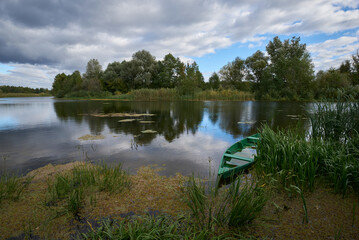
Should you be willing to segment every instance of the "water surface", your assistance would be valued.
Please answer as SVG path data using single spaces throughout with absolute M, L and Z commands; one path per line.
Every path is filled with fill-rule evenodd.
M 57 100 L 51 97 L 38 97 L 34 98 L 6 98 L 0 99 L 0 168 L 23 173 L 45 165 L 49 163 L 56 164 L 80 160 L 96 162 L 101 161 L 112 164 L 120 162 L 131 172 L 135 172 L 140 166 L 154 164 L 166 168 L 161 174 L 172 175 L 178 172 L 186 175 L 193 174 L 205 176 L 209 170 L 216 171 L 222 155 L 227 147 L 246 136 L 256 133 L 258 128 L 265 122 L 272 127 L 290 128 L 299 125 L 304 128 L 308 128 L 309 121 L 303 117 L 310 108 L 310 104 L 283 102 L 255 102 L 251 101 L 243 102 L 215 101 L 189 102 L 136 102 L 114 101 L 85 101 Z M 145 113 L 154 115 L 138 117 L 132 122 L 117 122 L 129 117 L 96 117 L 92 115 L 101 113 Z M 77 139 L 87 134 L 104 135 L 105 139 L 82 141 Z M 145 130 L 152 130 L 156 133 L 141 133 Z M 140 123 L 138 119 L 152 122 Z

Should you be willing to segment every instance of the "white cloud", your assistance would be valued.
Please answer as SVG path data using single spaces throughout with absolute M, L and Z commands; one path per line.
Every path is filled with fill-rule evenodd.
M 340 31 L 357 28 L 359 24 L 359 13 L 357 1 L 347 0 L 339 1 L 335 0 L 271 1 L 252 0 L 236 1 L 213 0 L 181 1 L 156 0 L 148 1 L 137 0 L 124 2 L 113 0 L 107 0 L 99 2 L 75 1 L 64 4 L 56 1 L 45 4 L 41 1 L 35 0 L 22 0 L 18 1 L 1 1 L 0 6 L 0 62 L 7 64 L 14 63 L 33 64 L 33 71 L 39 66 L 45 66 L 55 69 L 65 69 L 70 72 L 77 70 L 83 71 L 88 60 L 96 57 L 102 64 L 127 59 L 135 52 L 142 49 L 146 49 L 159 59 L 169 52 L 184 59 L 203 56 L 209 53 L 215 53 L 216 49 L 226 48 L 237 42 L 248 43 L 252 47 L 260 46 L 266 39 L 265 35 L 293 34 L 306 35 L 321 33 L 331 34 Z M 53 76 L 45 81 L 42 75 L 38 80 L 44 82 L 47 87 Z M 326 59 L 320 60 L 324 53 L 315 60 L 315 63 L 329 61 Z M 3 83 L 7 79 L 16 77 L 0 76 Z M 342 51 L 348 52 L 349 48 Z
M 359 36 L 358 34 L 355 36 L 344 36 L 334 39 L 330 39 L 325 41 L 321 43 L 312 44 L 307 47 L 311 54 L 313 59 L 313 62 L 317 70 L 325 70 L 331 67 L 338 67 L 344 60 L 349 59 L 352 54 L 359 48 Z

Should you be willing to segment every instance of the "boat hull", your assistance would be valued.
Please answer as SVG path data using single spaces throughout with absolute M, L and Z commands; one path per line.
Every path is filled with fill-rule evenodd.
M 222 157 L 220 165 L 218 171 L 218 176 L 222 179 L 227 179 L 233 177 L 251 166 L 254 162 L 256 154 L 256 147 L 258 142 L 260 138 L 260 134 L 254 134 L 235 143 L 226 150 Z

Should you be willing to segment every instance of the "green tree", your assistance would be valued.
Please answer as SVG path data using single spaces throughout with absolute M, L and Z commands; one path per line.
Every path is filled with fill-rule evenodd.
M 180 80 L 184 73 L 183 70 L 185 66 L 184 65 L 180 60 L 179 58 L 175 58 L 172 54 L 169 53 L 164 57 L 163 61 L 159 61 L 158 64 L 158 75 L 156 80 L 153 85 L 154 88 L 158 88 L 162 87 L 167 88 L 173 88 L 177 86 Z
M 114 62 L 109 64 L 103 74 L 102 81 L 102 86 L 103 90 L 114 93 L 118 91 L 123 93 L 128 91 L 127 85 L 125 83 L 122 79 L 121 77 L 122 69 L 121 63 L 116 61 Z
M 133 54 L 132 58 L 132 62 L 133 66 L 131 66 L 135 68 L 135 75 L 133 80 L 134 84 L 134 88 L 141 88 L 150 87 L 152 82 L 156 77 L 157 71 L 157 63 L 154 56 L 152 56 L 149 52 L 145 50 L 141 50 Z
M 86 71 L 83 76 L 83 88 L 89 91 L 96 92 L 101 91 L 101 83 L 100 81 L 103 73 L 102 68 L 102 67 L 97 59 L 91 59 L 87 64 Z
M 290 40 L 288 39 L 283 42 L 276 36 L 266 47 L 267 52 L 271 63 L 270 66 L 274 85 L 278 92 L 279 97 L 285 97 L 293 99 L 300 98 L 307 99 L 310 95 L 310 86 L 314 78 L 313 65 L 311 61 L 310 55 L 306 49 L 306 44 L 300 44 L 300 37 L 294 37 Z
M 349 87 L 350 86 L 350 82 L 346 73 L 342 73 L 338 70 L 332 68 L 326 71 L 319 71 L 316 76 L 316 80 L 314 85 L 313 86 L 315 90 L 315 98 L 320 99 L 320 98 L 324 98 L 333 99 L 337 97 L 338 91 L 340 89 L 345 89 Z
M 356 51 L 358 52 L 354 55 L 352 55 L 352 59 L 351 72 L 351 77 L 350 75 L 351 81 L 353 86 L 358 85 L 359 85 L 359 51 Z
M 219 88 L 220 84 L 220 80 L 218 74 L 215 72 L 214 72 L 209 79 L 209 84 L 208 82 L 209 88 L 216 90 Z
M 200 90 L 204 85 L 204 78 L 202 74 L 199 70 L 199 68 L 196 62 L 194 62 L 191 64 L 187 63 L 186 65 L 185 72 L 185 76 L 181 81 L 179 84 L 178 88 L 180 92 L 180 94 L 185 95 L 194 95 L 194 93 Z
M 68 78 L 66 74 L 65 73 L 61 73 L 56 75 L 52 86 L 52 94 L 56 97 L 57 97 L 61 98 L 65 96 L 66 92 L 65 88 L 67 79 Z
M 227 88 L 234 88 L 238 90 L 241 90 L 242 81 L 243 81 L 245 74 L 245 62 L 241 59 L 238 56 L 234 61 L 230 62 L 226 65 L 221 68 L 219 72 L 220 78 L 222 82 L 222 85 Z
M 246 78 L 247 80 L 252 82 L 253 83 L 252 87 L 254 92 L 256 93 L 256 97 L 260 99 L 265 98 L 270 90 L 271 88 L 273 92 L 273 90 L 274 86 L 272 81 L 268 62 L 269 58 L 262 53 L 264 52 L 258 51 L 252 55 L 248 57 L 245 61 L 247 72 Z

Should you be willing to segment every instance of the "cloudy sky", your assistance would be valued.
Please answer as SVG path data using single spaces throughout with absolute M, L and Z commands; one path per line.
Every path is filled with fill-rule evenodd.
M 355 0 L 235 0 L 104 0 L 0 0 L 0 85 L 8 85 L 51 88 L 54 77 L 59 72 L 71 73 L 75 70 L 84 71 L 88 60 L 96 57 L 105 69 L 109 62 L 130 59 L 134 52 L 144 49 L 149 51 L 158 59 L 162 59 L 169 52 L 185 61 L 197 61 L 202 72 L 207 77 L 237 56 L 244 59 L 258 50 L 264 51 L 268 42 L 278 35 L 282 40 L 297 36 L 301 36 L 301 42 L 306 44 L 317 70 L 338 66 L 343 60 L 348 59 L 359 49 L 359 1 Z

